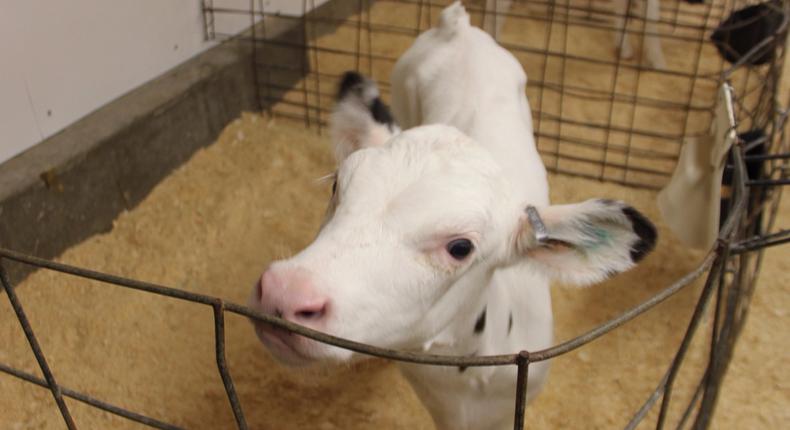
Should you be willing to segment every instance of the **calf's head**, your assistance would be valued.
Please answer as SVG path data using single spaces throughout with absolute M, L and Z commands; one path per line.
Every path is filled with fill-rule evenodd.
M 653 248 L 657 233 L 649 221 L 630 206 L 618 201 L 592 200 L 576 204 L 531 208 L 531 202 L 518 197 L 494 160 L 483 147 L 454 128 L 441 125 L 420 126 L 400 133 L 393 126 L 371 133 L 368 126 L 380 126 L 373 117 L 344 123 L 343 102 L 369 106 L 361 93 L 353 93 L 339 104 L 332 123 L 334 140 L 344 136 L 355 143 L 341 142 L 334 192 L 326 222 L 312 244 L 294 256 L 271 264 L 253 290 L 251 305 L 267 313 L 334 335 L 383 347 L 417 349 L 434 337 L 482 293 L 495 269 L 514 264 L 526 264 L 545 276 L 577 284 L 594 283 L 612 274 L 629 269 Z M 354 353 L 281 331 L 259 322 L 254 325 L 258 336 L 276 357 L 290 364 L 304 364 L 319 360 L 344 361 Z

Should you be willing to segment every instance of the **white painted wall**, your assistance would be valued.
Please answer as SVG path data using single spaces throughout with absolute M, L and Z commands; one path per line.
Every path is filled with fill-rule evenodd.
M 214 44 L 204 41 L 201 0 L 0 0 L 0 163 L 18 154 L 114 99 L 181 63 Z M 236 32 L 251 25 L 249 16 L 217 15 L 217 31 Z M 288 0 L 265 0 L 265 11 L 298 14 L 302 11 L 302 1 Z M 214 0 L 214 5 L 247 9 L 250 0 Z

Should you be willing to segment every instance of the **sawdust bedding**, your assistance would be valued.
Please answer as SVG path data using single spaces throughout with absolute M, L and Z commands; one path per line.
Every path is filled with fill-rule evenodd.
M 195 154 L 192 159 L 159 184 L 137 208 L 120 215 L 110 233 L 95 236 L 65 251 L 59 261 L 245 303 L 250 287 L 268 261 L 294 253 L 309 243 L 320 224 L 330 189 L 317 179 L 334 170 L 327 140 L 300 124 L 249 113 L 228 125 L 215 144 Z M 55 374 L 61 384 L 110 402 L 187 428 L 232 428 L 233 419 L 214 360 L 212 312 L 207 307 L 91 282 L 42 270 L 29 277 L 17 289 Z M 276 365 L 258 343 L 247 320 L 229 315 L 226 322 L 228 362 L 251 429 L 432 429 L 431 420 L 393 364 L 378 359 L 338 368 L 293 371 Z M 545 391 L 527 409 L 528 428 L 621 428 L 662 377 L 679 342 L 700 291 L 699 281 L 638 319 L 583 348 L 555 359 Z M 790 419 L 786 366 L 790 357 L 786 327 L 790 279 L 790 248 L 774 248 L 766 257 L 749 319 L 723 387 L 713 428 L 783 428 Z M 584 289 L 554 286 L 553 293 L 557 340 L 566 340 L 605 321 L 654 294 L 695 267 L 703 254 L 684 248 L 660 222 L 653 192 L 566 176 L 551 175 L 551 196 L 556 204 L 600 196 L 627 200 L 658 222 L 661 238 L 656 251 L 634 270 L 602 284 Z M 6 375 L 0 375 L 0 429 L 62 428 L 61 419 L 48 391 Z M 7 300 L 0 300 L 0 361 L 35 374 L 40 374 Z M 708 351 L 704 336 L 696 337 L 673 394 L 680 400 L 687 399 Z M 66 401 L 81 428 L 140 428 L 135 424 L 70 400 Z M 787 202 L 780 208 L 779 226 L 790 220 Z M 650 428 L 656 413 L 651 411 L 644 428 Z M 672 408 L 674 420 L 681 411 Z

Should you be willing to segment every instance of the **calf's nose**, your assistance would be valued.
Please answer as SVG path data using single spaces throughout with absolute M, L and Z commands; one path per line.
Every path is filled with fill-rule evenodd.
M 299 324 L 316 326 L 326 317 L 329 302 L 328 298 L 317 291 L 312 277 L 307 270 L 296 268 L 283 268 L 275 265 L 266 270 L 261 277 L 257 287 L 259 290 L 257 296 L 259 302 L 258 306 L 265 312 Z

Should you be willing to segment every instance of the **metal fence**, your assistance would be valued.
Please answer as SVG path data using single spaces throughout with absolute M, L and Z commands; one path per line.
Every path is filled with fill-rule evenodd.
M 698 5 L 665 2 L 655 33 L 647 33 L 646 18 L 635 9 L 644 0 L 627 0 L 633 12 L 620 16 L 608 9 L 606 0 L 533 0 L 514 1 L 510 9 L 495 12 L 505 27 L 498 41 L 522 63 L 528 76 L 527 95 L 531 105 L 537 146 L 549 171 L 659 190 L 670 177 L 684 140 L 707 134 L 720 86 L 727 81 L 735 87 L 739 132 L 770 128 L 775 110 L 773 99 L 785 49 L 787 0 L 773 1 L 746 21 L 725 22 L 730 12 L 756 2 L 752 0 L 710 0 Z M 282 117 L 294 118 L 320 130 L 325 124 L 334 102 L 334 87 L 345 70 L 356 70 L 375 80 L 385 98 L 390 94 L 389 77 L 395 62 L 419 33 L 431 27 L 448 0 L 335 0 L 316 7 L 315 0 L 303 0 L 301 17 L 273 14 L 261 0 L 205 0 L 205 34 L 210 39 L 230 38 L 239 21 L 258 24 L 243 36 L 254 50 L 257 92 L 261 107 Z M 618 32 L 637 46 L 645 36 L 656 35 L 666 53 L 667 65 L 660 69 L 615 55 L 614 38 Z M 726 35 L 752 31 L 764 24 L 758 19 L 768 14 L 779 18 L 751 52 L 730 63 L 717 51 L 733 49 L 726 44 L 709 40 L 717 30 Z M 483 0 L 465 2 L 474 25 L 493 13 L 482 8 Z M 746 67 L 756 59 L 764 61 L 760 67 Z M 622 29 L 615 24 L 616 17 L 624 21 Z
M 529 2 L 543 8 L 537 15 L 515 9 L 498 15 L 502 18 L 542 22 L 548 34 L 542 48 L 503 42 L 515 55 L 540 56 L 542 73 L 530 77 L 529 99 L 534 103 L 538 144 L 550 170 L 654 189 L 666 182 L 683 139 L 705 132 L 713 116 L 713 100 L 705 97 L 725 82 L 733 83 L 737 124 L 732 124 L 739 137 L 731 150 L 730 178 L 732 193 L 716 244 L 696 268 L 648 300 L 588 332 L 550 348 L 496 356 L 462 357 L 421 354 L 380 348 L 330 336 L 222 299 L 49 261 L 0 248 L 0 280 L 41 369 L 44 379 L 0 363 L 0 371 L 49 389 L 68 428 L 76 428 L 63 397 L 68 397 L 154 428 L 175 429 L 175 425 L 115 406 L 58 384 L 4 268 L 7 260 L 122 287 L 206 305 L 213 311 L 216 361 L 238 429 L 248 428 L 226 361 L 224 318 L 227 312 L 255 319 L 323 343 L 391 360 L 439 366 L 518 366 L 514 403 L 515 429 L 523 428 L 528 365 L 550 359 L 585 345 L 656 306 L 700 277 L 707 277 L 682 340 L 663 377 L 625 428 L 633 430 L 660 401 L 657 428 L 665 427 L 674 382 L 693 337 L 706 318 L 712 318 L 708 361 L 676 427 L 706 428 L 710 424 L 722 379 L 732 358 L 734 344 L 744 324 L 765 248 L 790 242 L 790 230 L 775 231 L 774 224 L 782 186 L 788 183 L 787 111 L 777 100 L 779 74 L 790 13 L 790 0 L 769 3 L 781 17 L 776 29 L 730 66 L 702 73 L 702 52 L 709 47 L 706 37 L 727 14 L 745 3 L 716 1 L 700 6 L 703 12 L 691 12 L 677 4 L 662 11 L 661 36 L 693 47 L 689 70 L 678 67 L 656 70 L 619 59 L 609 60 L 571 53 L 567 28 L 580 25 L 616 32 L 600 14 L 609 15 L 585 2 Z M 320 56 L 350 57 L 351 69 L 366 71 L 386 90 L 386 76 L 396 55 L 377 52 L 374 41 L 379 34 L 404 36 L 407 42 L 427 26 L 442 5 L 424 1 L 380 1 L 414 9 L 413 24 L 379 22 L 371 1 L 335 1 L 318 8 L 304 0 L 302 17 L 290 18 L 267 14 L 262 1 L 250 0 L 245 8 L 219 7 L 209 0 L 203 1 L 207 38 L 220 37 L 218 27 L 225 16 L 246 18 L 252 27 L 240 37 L 251 45 L 261 106 L 276 115 L 296 118 L 320 129 L 326 120 L 334 80 L 342 72 L 324 68 Z M 612 72 L 610 89 L 589 88 L 569 80 L 570 61 L 589 67 L 603 65 Z M 643 79 L 671 78 L 686 82 L 689 89 L 680 100 L 641 95 L 638 82 Z M 682 127 L 673 133 L 651 131 L 636 119 L 642 107 L 677 111 Z M 572 100 L 598 102 L 608 121 L 567 117 L 562 107 Z M 351 43 L 340 47 L 320 45 L 320 36 L 336 32 L 351 27 Z M 641 23 L 641 30 L 626 26 L 626 32 L 644 35 L 644 19 L 630 13 L 623 18 Z M 636 90 L 630 92 L 618 86 L 618 79 L 636 79 Z M 764 56 L 766 47 L 773 47 L 771 59 L 757 66 L 749 62 Z M 554 48 L 553 28 L 565 27 L 559 48 Z M 574 137 L 574 126 L 582 129 L 601 140 Z M 550 75 L 550 59 L 559 59 L 561 74 Z M 566 151 L 580 146 L 594 152 L 576 156 Z M 762 154 L 749 154 L 758 143 L 767 148 Z M 616 121 L 622 111 L 629 120 L 624 126 Z M 762 165 L 757 176 L 750 169 L 750 162 Z M 748 139 L 754 129 L 762 130 L 757 139 Z M 618 132 L 627 139 L 615 145 Z M 277 20 L 299 24 L 278 26 Z M 668 161 L 668 170 L 663 170 L 661 160 Z

